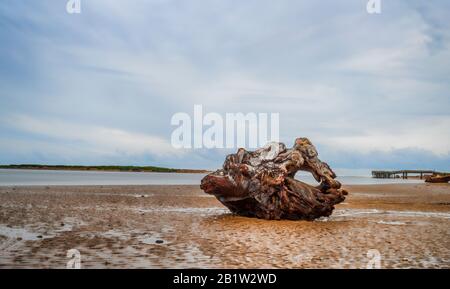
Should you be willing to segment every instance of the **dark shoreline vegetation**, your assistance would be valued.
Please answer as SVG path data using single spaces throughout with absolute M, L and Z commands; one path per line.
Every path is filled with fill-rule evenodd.
M 128 172 L 153 172 L 176 173 L 207 173 L 210 171 L 206 170 L 182 169 L 167 168 L 152 166 L 113 166 L 115 165 L 107 166 L 90 166 L 68 165 L 52 165 L 30 164 L 24 164 L 14 165 L 0 165 L 0 169 L 19 169 L 42 170 L 65 170 L 88 171 L 105 171 Z

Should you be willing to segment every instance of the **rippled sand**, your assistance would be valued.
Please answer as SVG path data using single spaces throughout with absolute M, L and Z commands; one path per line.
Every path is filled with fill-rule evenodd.
M 380 264 L 382 268 L 450 268 L 450 184 L 402 184 L 397 185 L 379 185 L 347 186 L 350 195 L 344 203 L 338 205 L 333 215 L 313 222 L 303 221 L 268 221 L 234 216 L 213 197 L 206 195 L 196 186 L 97 186 L 75 187 L 0 187 L 0 268 L 66 268 L 68 249 L 80 250 L 82 267 L 89 268 L 365 268 L 369 265 Z

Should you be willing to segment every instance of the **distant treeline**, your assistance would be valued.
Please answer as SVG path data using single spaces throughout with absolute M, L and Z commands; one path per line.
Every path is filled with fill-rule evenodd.
M 89 166 L 67 165 L 52 165 L 30 164 L 21 164 L 17 165 L 0 165 L 0 169 L 24 169 L 47 170 L 78 170 L 85 171 L 89 170 L 98 171 L 110 171 L 133 172 L 156 172 L 179 173 L 207 173 L 207 170 L 180 169 L 167 168 L 152 166 Z

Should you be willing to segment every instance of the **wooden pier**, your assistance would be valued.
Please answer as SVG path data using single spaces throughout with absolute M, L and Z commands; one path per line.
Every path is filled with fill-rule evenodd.
M 442 173 L 431 170 L 398 170 L 396 171 L 372 171 L 372 177 L 375 178 L 397 178 L 408 179 L 408 175 L 411 175 L 420 176 L 420 179 L 423 179 L 425 176 L 437 174 L 444 174 L 446 173 Z

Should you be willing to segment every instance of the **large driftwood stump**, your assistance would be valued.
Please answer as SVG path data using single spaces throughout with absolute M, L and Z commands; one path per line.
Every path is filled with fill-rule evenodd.
M 312 220 L 319 217 L 331 215 L 335 205 L 343 201 L 347 192 L 341 188 L 341 184 L 335 180 L 336 175 L 326 163 L 319 161 L 316 149 L 307 138 L 297 138 L 292 149 L 287 149 L 283 143 L 272 143 L 253 152 L 240 148 L 238 152 L 227 156 L 222 168 L 204 177 L 201 182 L 201 187 L 205 192 L 214 196 L 234 213 L 244 216 L 268 219 L 301 219 Z M 320 185 L 315 187 L 294 179 L 295 173 L 300 170 L 311 172 Z

